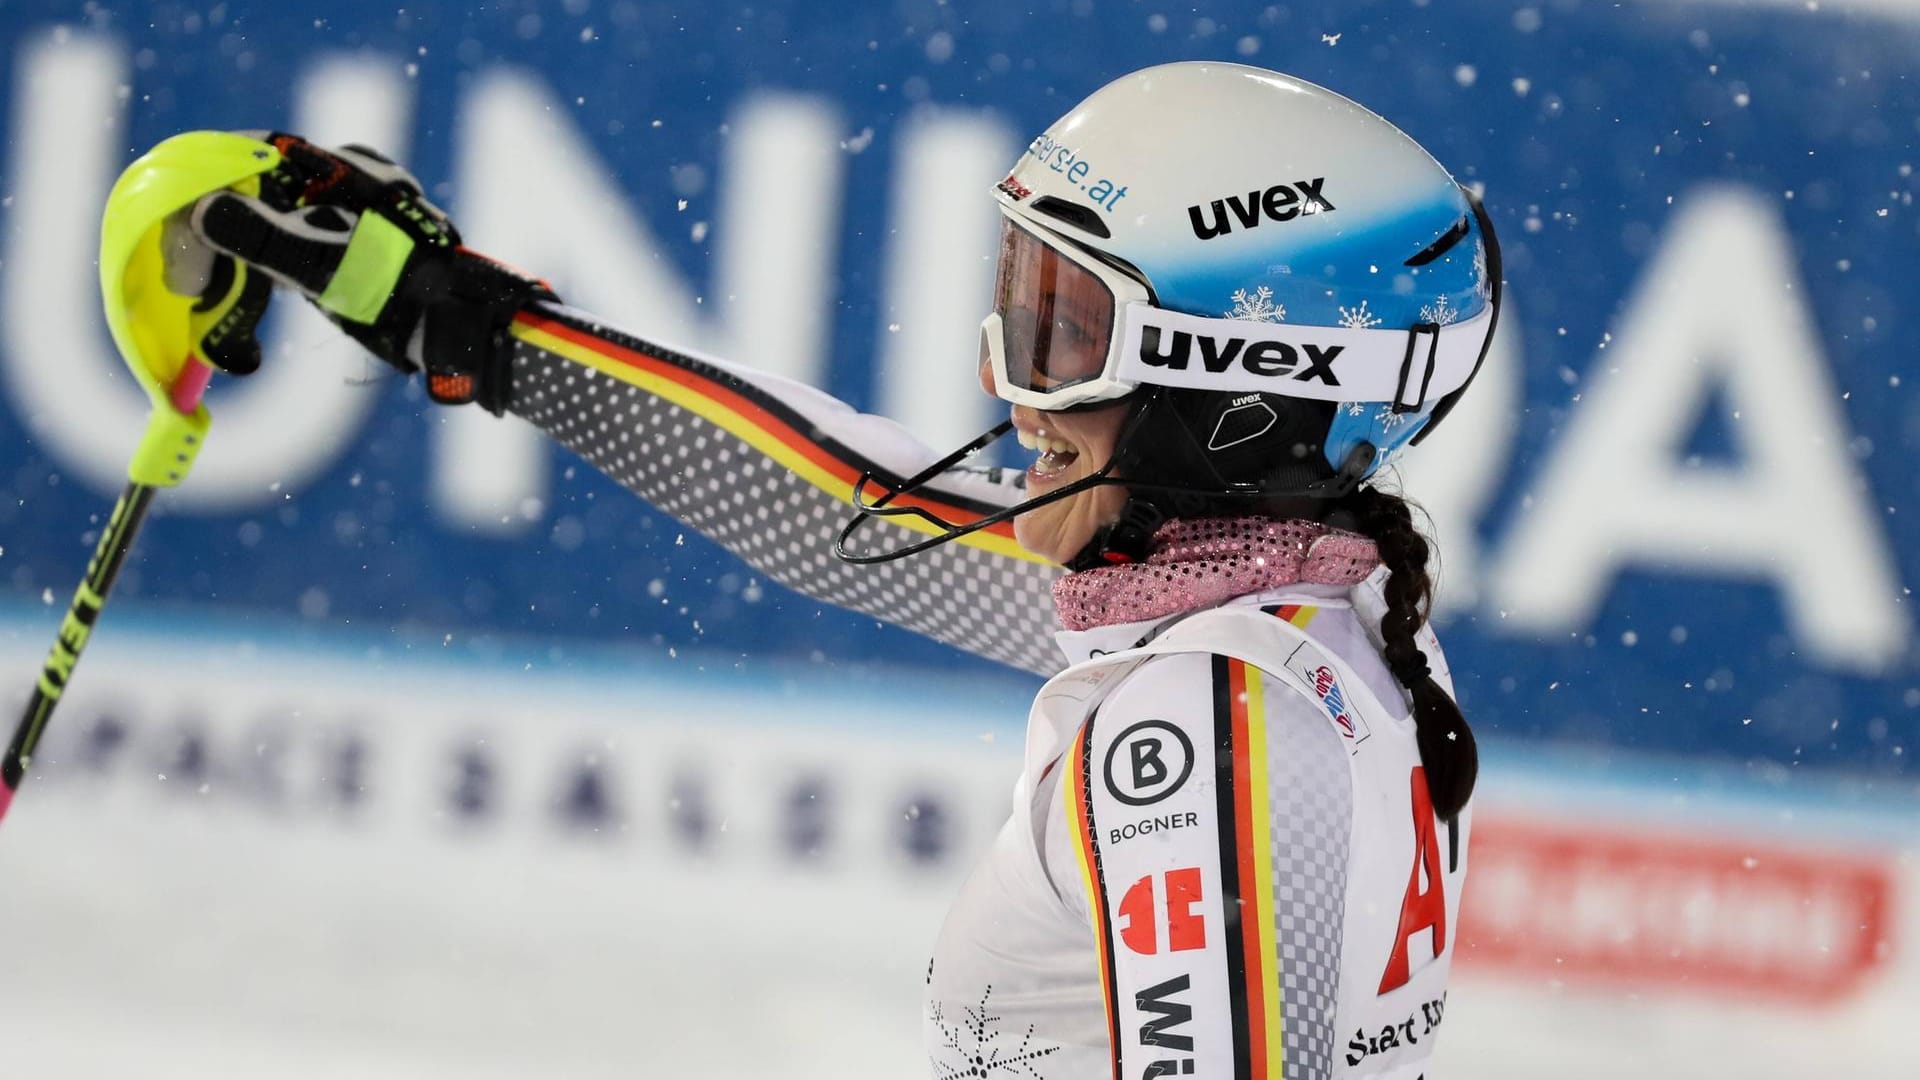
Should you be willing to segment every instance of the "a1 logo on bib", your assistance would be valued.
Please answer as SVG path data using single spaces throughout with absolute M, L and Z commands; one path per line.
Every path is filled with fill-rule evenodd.
M 1143 806 L 1158 802 L 1179 789 L 1191 774 L 1194 762 L 1194 748 L 1188 737 L 1180 728 L 1165 720 L 1150 719 L 1136 723 L 1119 734 L 1108 749 L 1104 763 L 1104 776 L 1107 789 L 1118 800 L 1126 805 Z

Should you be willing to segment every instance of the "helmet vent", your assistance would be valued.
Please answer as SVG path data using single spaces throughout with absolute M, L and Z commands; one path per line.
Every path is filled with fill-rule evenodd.
M 1100 238 L 1107 239 L 1111 237 L 1111 232 L 1096 212 L 1087 207 L 1050 195 L 1041 197 L 1032 204 L 1033 210 L 1053 217 L 1076 228 Z
M 1426 248 L 1405 261 L 1405 265 L 1411 267 L 1423 266 L 1437 259 L 1461 240 L 1467 236 L 1470 228 L 1470 214 L 1463 217 L 1445 233 Z

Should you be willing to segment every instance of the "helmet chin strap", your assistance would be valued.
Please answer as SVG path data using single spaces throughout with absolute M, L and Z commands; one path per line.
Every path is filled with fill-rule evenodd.
M 1111 476 L 1112 458 L 1094 473 L 1045 494 L 963 523 L 952 522 L 918 505 L 893 505 L 896 499 L 913 496 L 928 483 L 1012 430 L 1011 418 L 1000 423 L 905 481 L 890 485 L 868 470 L 863 472 L 849 495 L 856 513 L 836 535 L 832 553 L 842 561 L 858 565 L 888 562 L 910 556 L 1003 522 L 1009 521 L 1021 514 L 1070 497 L 1097 486 L 1120 483 Z M 855 533 L 871 520 L 913 518 L 940 531 L 931 536 L 893 549 L 877 551 L 855 551 L 850 543 Z M 880 498 L 869 501 L 865 493 L 869 485 L 882 489 Z
M 1102 527 L 1066 565 L 1072 571 L 1140 561 L 1150 555 L 1152 538 L 1162 524 L 1180 515 L 1163 506 L 1160 494 L 1195 494 L 1216 499 L 1259 499 L 1281 494 L 1264 492 L 1226 493 L 1175 490 L 1160 485 L 1129 485 L 1129 499 L 1114 522 Z M 1331 501 L 1348 495 L 1361 485 L 1378 450 L 1364 441 L 1354 447 L 1336 475 L 1314 482 L 1304 489 L 1286 495 Z
M 1117 520 L 1100 528 L 1066 565 L 1070 571 L 1079 571 L 1103 566 L 1139 562 L 1150 553 L 1152 537 L 1161 525 L 1171 517 L 1152 501 L 1131 492 Z
M 1353 447 L 1334 473 L 1293 490 L 1271 491 L 1249 486 L 1224 485 L 1212 488 L 1144 483 L 1123 478 L 1117 481 L 1127 487 L 1129 498 L 1115 520 L 1099 529 L 1066 565 L 1073 571 L 1140 561 L 1150 555 L 1153 536 L 1162 524 L 1177 517 L 1205 515 L 1214 511 L 1209 505 L 1231 500 L 1253 503 L 1264 498 L 1285 497 L 1332 500 L 1347 496 L 1364 481 L 1379 451 L 1373 444 L 1363 441 Z M 1113 462 L 1123 459 L 1133 440 L 1146 425 L 1146 416 L 1159 404 L 1164 404 L 1163 390 L 1149 386 L 1144 393 L 1114 451 Z
M 860 565 L 889 562 L 919 553 L 1012 519 L 1020 515 L 1100 486 L 1120 486 L 1126 482 L 1110 475 L 1110 462 L 1102 470 L 1042 495 L 964 523 L 951 522 L 921 507 L 888 505 L 896 498 L 913 494 L 923 482 L 908 481 L 896 487 L 886 485 L 869 472 L 863 474 L 849 496 L 856 512 L 836 536 L 833 554 L 843 562 Z M 855 533 L 872 519 L 893 519 L 905 517 L 916 518 L 940 530 L 936 534 L 895 549 L 879 551 L 856 551 L 849 545 Z M 869 484 L 880 487 L 883 493 L 878 500 L 869 501 L 863 492 Z
M 1280 495 L 1327 499 L 1343 497 L 1359 485 L 1378 450 L 1367 442 L 1354 447 L 1335 474 L 1292 491 L 1267 491 L 1250 484 L 1218 486 L 1144 482 L 1114 475 L 1114 469 L 1165 401 L 1156 388 L 1143 395 L 1127 417 L 1108 460 L 1093 473 L 1034 498 L 963 523 L 952 522 L 917 504 L 896 505 L 896 500 L 915 495 L 930 482 L 1011 431 L 1012 419 L 1003 421 L 901 483 L 888 484 L 869 470 L 862 472 L 849 495 L 856 512 L 836 536 L 832 553 L 842 561 L 859 565 L 888 562 L 919 553 L 1100 486 L 1123 486 L 1130 495 L 1117 520 L 1101 529 L 1066 565 L 1071 571 L 1144 559 L 1156 528 L 1174 514 L 1168 512 L 1181 496 L 1213 500 L 1258 500 Z M 935 534 L 887 551 L 854 550 L 850 541 L 872 519 L 909 519 L 938 530 Z M 881 490 L 880 498 L 869 500 L 866 493 L 870 485 Z

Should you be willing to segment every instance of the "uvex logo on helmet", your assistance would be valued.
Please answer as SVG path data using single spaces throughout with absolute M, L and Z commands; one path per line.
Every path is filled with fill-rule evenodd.
M 1169 348 L 1161 352 L 1161 327 L 1147 326 L 1141 329 L 1139 356 L 1144 365 L 1185 371 L 1191 361 L 1194 342 L 1198 339 L 1200 367 L 1212 374 L 1223 373 L 1237 362 L 1248 372 L 1256 375 L 1307 381 L 1316 379 L 1330 386 L 1342 385 L 1332 369 L 1333 360 L 1346 348 L 1338 345 L 1326 346 L 1304 343 L 1297 349 L 1291 344 L 1275 341 L 1255 341 L 1250 346 L 1244 338 L 1232 337 L 1221 340 L 1205 334 L 1197 335 L 1184 331 L 1173 331 Z
M 1337 208 L 1321 192 L 1325 177 L 1316 178 L 1276 184 L 1263 191 L 1249 191 L 1244 200 L 1237 194 L 1210 201 L 1208 209 L 1196 204 L 1188 207 L 1191 226 L 1198 240 L 1206 240 L 1231 233 L 1235 219 L 1243 229 L 1257 228 L 1265 218 L 1282 223 L 1300 216 L 1332 211 Z

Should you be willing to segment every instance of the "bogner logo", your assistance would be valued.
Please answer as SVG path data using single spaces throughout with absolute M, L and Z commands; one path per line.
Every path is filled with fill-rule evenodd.
M 1263 191 L 1249 191 L 1243 200 L 1238 194 L 1211 201 L 1207 209 L 1198 204 L 1188 207 L 1191 226 L 1198 240 L 1206 240 L 1231 233 L 1235 219 L 1243 229 L 1257 228 L 1265 218 L 1282 223 L 1300 216 L 1332 211 L 1337 209 L 1321 192 L 1325 177 L 1311 179 L 1276 184 Z
M 1148 719 L 1130 726 L 1117 737 L 1105 756 L 1104 769 L 1106 786 L 1113 797 L 1130 806 L 1144 806 L 1158 802 L 1177 791 L 1192 773 L 1195 757 L 1193 744 L 1184 731 L 1166 720 Z
M 1249 345 L 1245 339 L 1234 337 L 1221 340 L 1205 335 L 1198 335 L 1200 366 L 1209 373 L 1220 374 L 1238 362 L 1250 374 L 1279 378 L 1290 376 L 1297 381 L 1319 380 L 1330 386 L 1342 385 L 1331 367 L 1345 346 L 1325 346 L 1303 343 L 1298 350 L 1287 342 L 1257 341 Z M 1160 327 L 1146 325 L 1141 331 L 1139 357 L 1145 365 L 1185 371 L 1190 363 L 1196 336 L 1186 331 L 1173 331 L 1169 348 L 1162 352 Z

